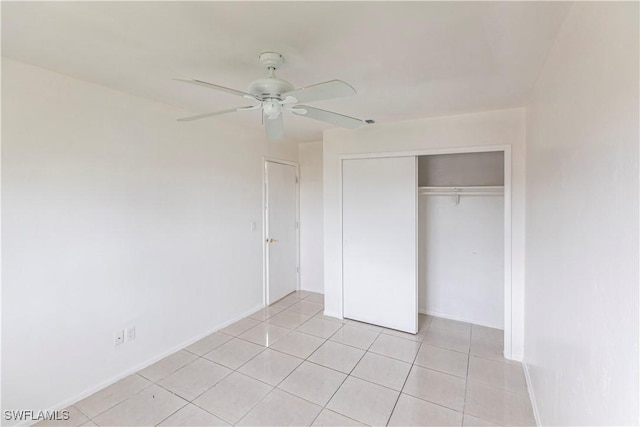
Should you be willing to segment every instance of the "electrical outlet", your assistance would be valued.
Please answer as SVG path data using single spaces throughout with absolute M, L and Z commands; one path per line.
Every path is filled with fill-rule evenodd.
M 125 331 L 121 330 L 114 333 L 114 346 L 118 346 L 124 343 L 124 332 Z
M 134 325 L 125 328 L 124 333 L 124 342 L 127 342 L 135 340 L 136 334 Z

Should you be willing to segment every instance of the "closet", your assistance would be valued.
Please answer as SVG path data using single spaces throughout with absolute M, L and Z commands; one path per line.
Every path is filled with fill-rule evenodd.
M 418 286 L 419 312 L 436 316 L 502 329 L 504 325 L 504 158 L 503 151 L 422 156 L 418 156 Z
M 343 317 L 411 333 L 418 333 L 418 312 L 502 329 L 504 325 L 504 151 L 410 156 L 343 158 L 341 162 L 342 206 L 342 283 Z

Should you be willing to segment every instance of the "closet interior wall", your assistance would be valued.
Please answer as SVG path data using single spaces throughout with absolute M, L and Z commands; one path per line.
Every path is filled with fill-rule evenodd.
M 419 195 L 418 200 L 419 312 L 496 328 L 504 329 L 504 151 L 494 152 L 470 153 L 418 156 Z

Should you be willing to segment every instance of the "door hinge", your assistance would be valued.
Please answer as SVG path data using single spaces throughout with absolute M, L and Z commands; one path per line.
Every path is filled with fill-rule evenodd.
M 296 268 L 296 272 L 299 273 L 299 270 L 300 272 L 298 265 Z
M 296 180 L 295 181 L 297 185 L 299 183 L 299 179 L 296 175 Z
M 296 221 L 295 226 L 296 229 L 300 228 L 299 227 L 299 223 L 300 222 Z

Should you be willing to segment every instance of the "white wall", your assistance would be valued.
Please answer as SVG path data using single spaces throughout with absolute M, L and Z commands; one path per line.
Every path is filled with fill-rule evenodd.
M 419 312 L 500 329 L 504 328 L 504 221 L 504 196 L 462 196 L 459 205 L 455 204 L 455 196 L 420 195 L 418 201 L 419 221 Z
M 323 151 L 322 140 L 317 142 L 303 143 L 299 144 L 300 188 L 300 229 L 301 289 L 320 293 L 324 292 L 323 218 Z
M 48 409 L 63 406 L 262 305 L 262 155 L 297 160 L 297 147 L 267 144 L 260 128 L 253 132 L 226 126 L 223 119 L 180 124 L 174 120 L 187 112 L 3 58 L 2 63 L 2 245 L 3 249 L 2 292 L 2 409 Z M 137 340 L 115 348 L 112 333 L 130 324 L 136 324 Z M 250 223 L 254 221 L 259 227 L 251 233 Z
M 326 131 L 324 137 L 324 210 L 325 312 L 329 315 L 342 317 L 341 278 L 340 181 L 340 155 L 357 153 L 412 152 L 419 150 L 449 150 L 502 145 L 510 145 L 512 161 L 512 245 L 512 286 L 510 299 L 512 303 L 512 336 L 511 357 L 518 359 L 522 358 L 524 294 L 524 109 L 505 110 L 367 126 L 352 131 L 336 129 Z
M 638 339 L 639 316 L 638 305 L 638 189 L 639 94 L 638 85 L 638 2 L 574 3 L 537 83 L 527 115 L 527 209 L 526 330 L 525 357 L 541 425 L 635 425 L 639 424 Z
M 504 153 L 499 151 L 489 152 L 465 153 L 422 156 L 418 157 L 419 179 L 419 186 L 504 186 Z

